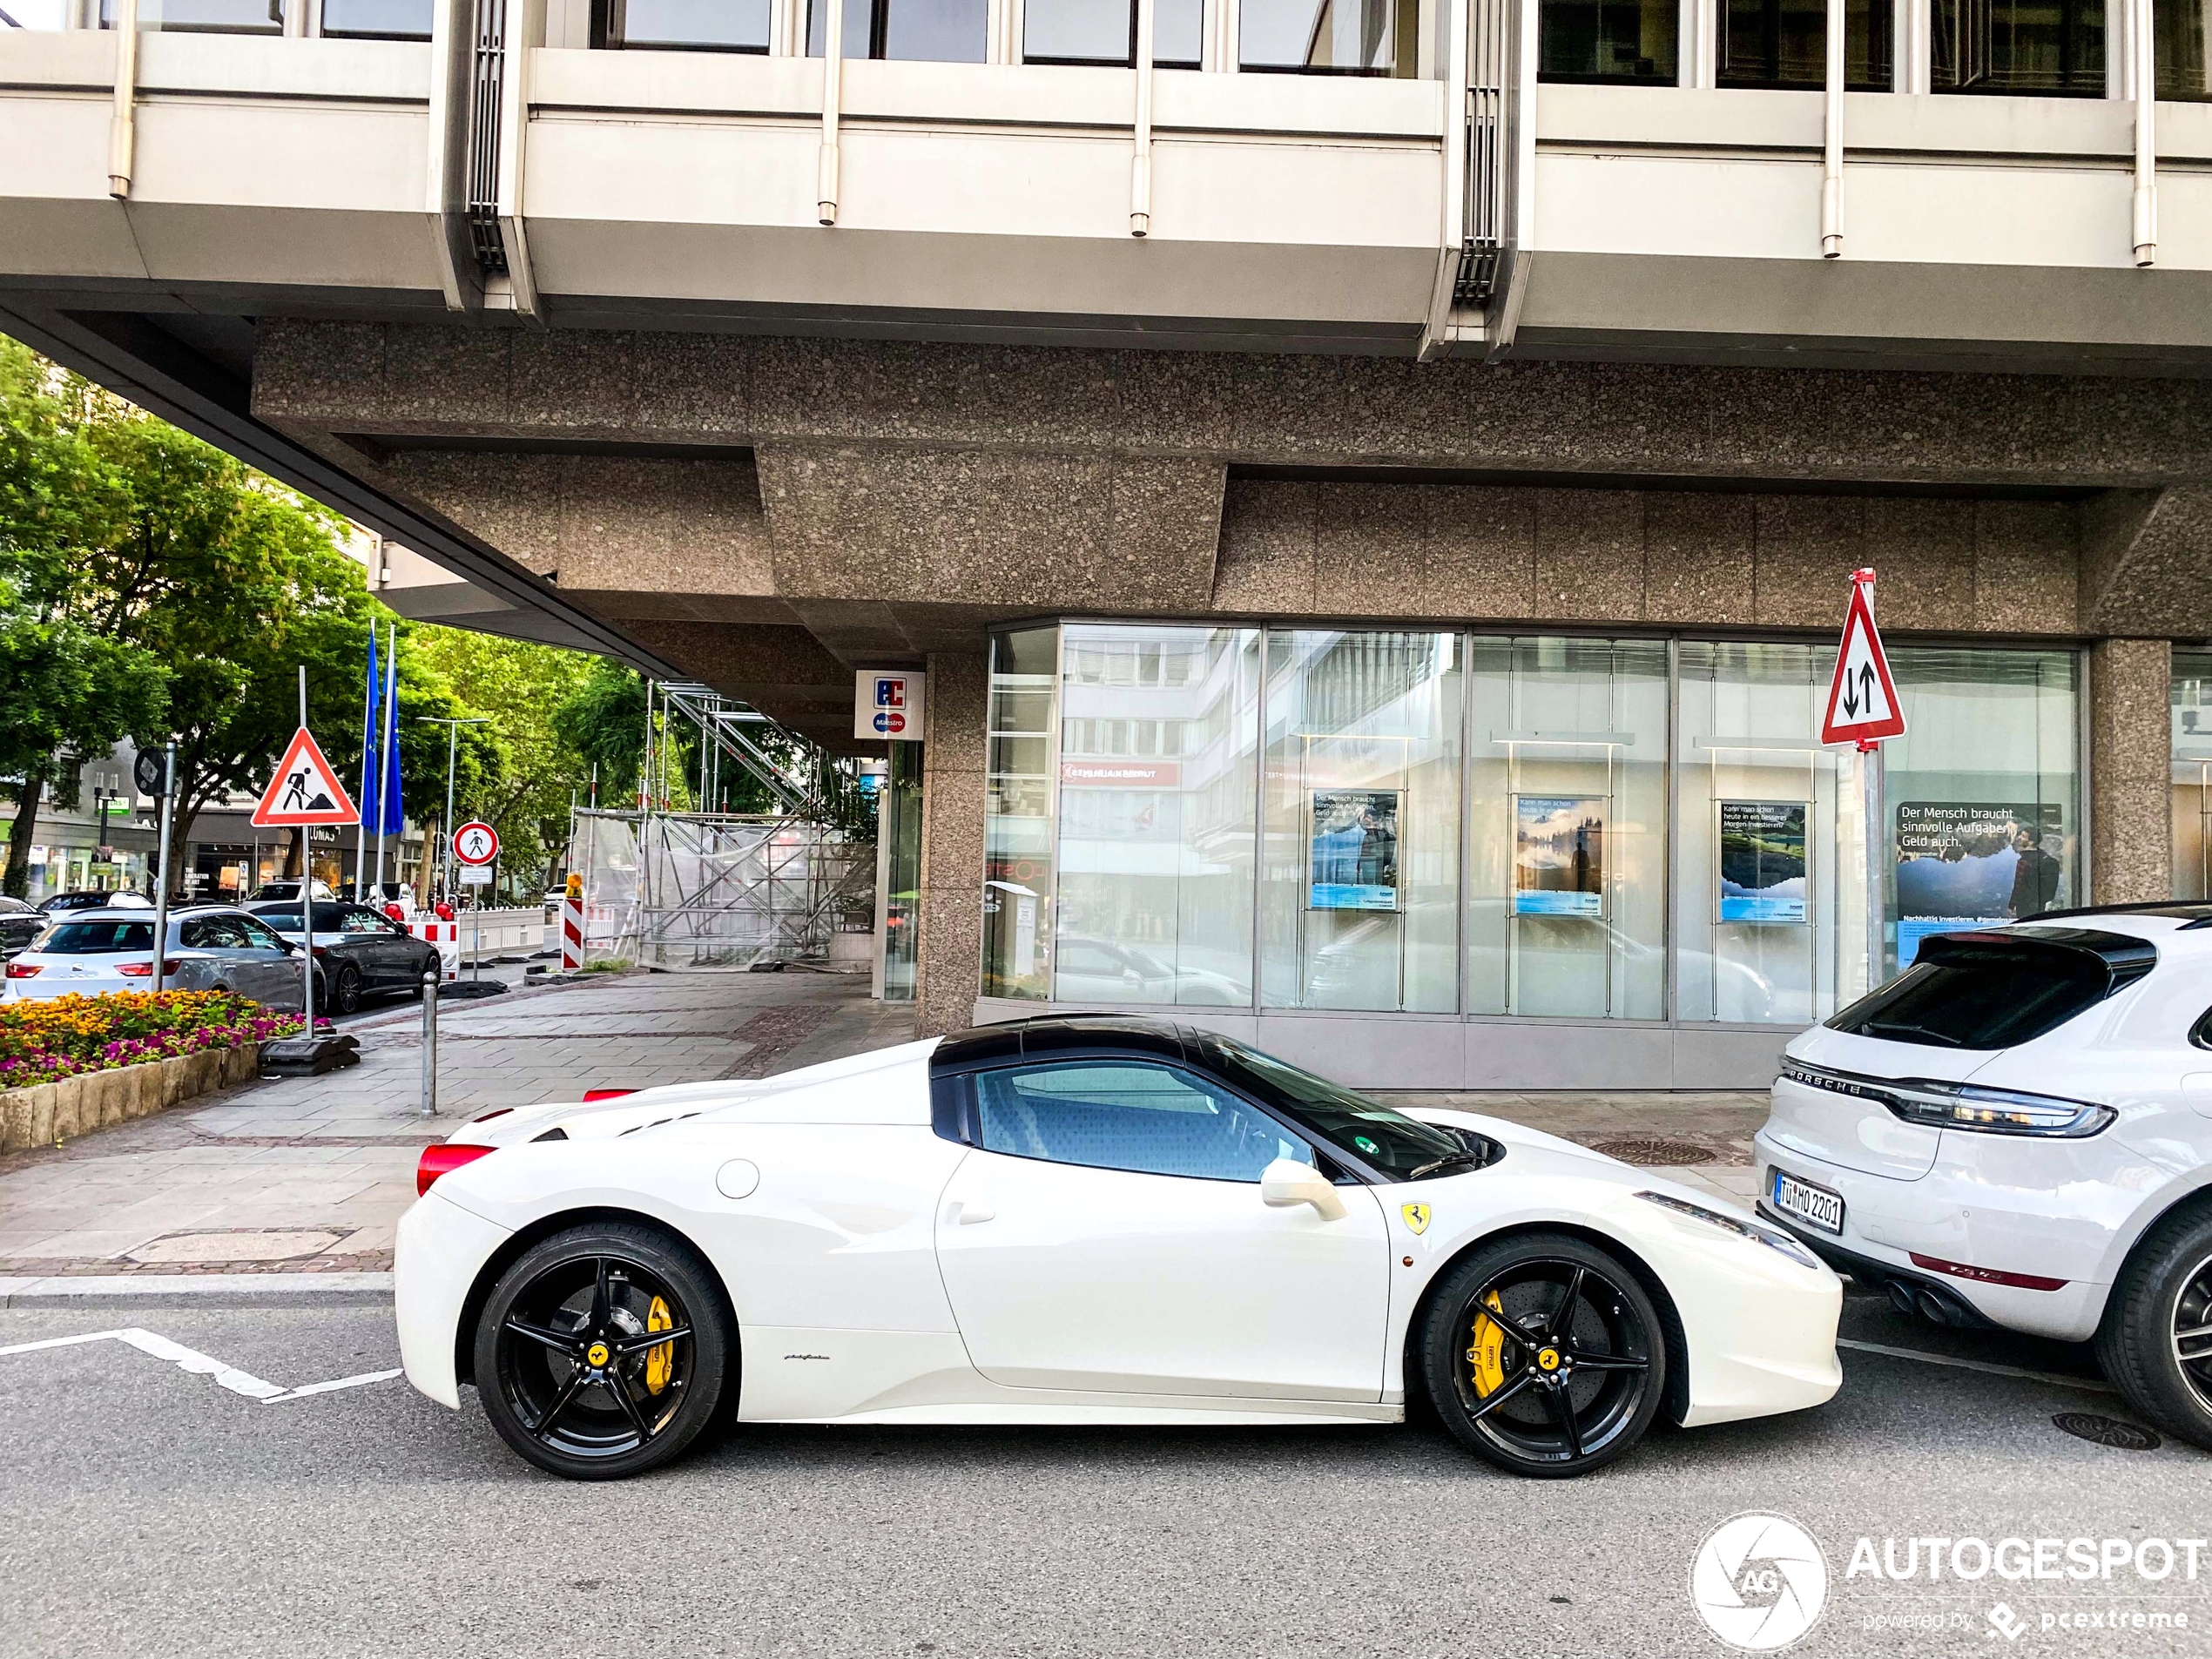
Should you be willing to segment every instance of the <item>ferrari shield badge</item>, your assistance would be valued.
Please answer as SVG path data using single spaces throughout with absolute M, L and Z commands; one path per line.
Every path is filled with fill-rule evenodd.
M 1431 1217 L 1430 1207 L 1425 1204 L 1410 1203 L 1401 1205 L 1401 1214 L 1408 1229 L 1418 1237 L 1425 1232 Z

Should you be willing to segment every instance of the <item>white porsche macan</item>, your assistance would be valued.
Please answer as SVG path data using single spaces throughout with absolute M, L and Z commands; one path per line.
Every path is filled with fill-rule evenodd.
M 2006 927 L 1930 936 L 1906 972 L 1789 1044 L 1768 1123 L 1756 1138 L 1762 1209 L 1858 1282 L 1887 1289 L 1898 1305 L 1951 1325 L 1996 1325 L 2061 1340 L 2095 1340 L 2101 1365 L 2137 1411 L 2183 1439 L 2212 1448 L 2212 905 L 2175 903 L 2055 913 Z
M 1782 1228 L 1565 1141 L 1460 1111 L 1398 1112 L 1231 1041 L 1174 1024 L 1116 1016 L 1049 1016 L 898 1047 L 752 1082 L 708 1082 L 488 1114 L 427 1151 L 396 1249 L 396 1316 L 407 1375 L 423 1393 L 453 1408 L 471 1382 L 498 1433 L 537 1467 L 580 1479 L 628 1475 L 667 1461 L 712 1420 L 867 1424 L 1384 1424 L 1402 1420 L 1408 1395 L 1426 1396 L 1462 1444 L 1511 1472 L 1579 1474 L 1628 1453 L 1659 1413 L 1693 1426 L 1813 1407 L 1836 1392 L 1840 1280 Z

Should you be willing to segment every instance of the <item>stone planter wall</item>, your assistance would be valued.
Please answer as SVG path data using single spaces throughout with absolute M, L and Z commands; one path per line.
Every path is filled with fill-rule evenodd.
M 66 1140 L 101 1128 L 148 1116 L 212 1091 L 252 1080 L 258 1073 L 260 1047 L 250 1044 L 85 1074 L 28 1088 L 0 1091 L 0 1154 Z

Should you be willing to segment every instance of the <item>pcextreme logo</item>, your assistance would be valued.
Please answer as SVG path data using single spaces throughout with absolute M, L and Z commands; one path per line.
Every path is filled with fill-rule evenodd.
M 1730 1518 L 1710 1532 L 1694 1555 L 1690 1576 L 1690 1595 L 1707 1627 L 1723 1642 L 1745 1651 L 1767 1652 L 1788 1647 L 1807 1635 L 1817 1622 L 1827 1602 L 1829 1571 L 1823 1552 L 1807 1532 L 1788 1518 L 1753 1511 Z

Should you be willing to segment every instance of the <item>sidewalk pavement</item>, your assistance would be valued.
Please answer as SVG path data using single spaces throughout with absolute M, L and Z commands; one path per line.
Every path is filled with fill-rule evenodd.
M 865 976 L 790 971 L 779 974 L 658 974 L 637 971 L 522 988 L 493 1000 L 441 1003 L 439 1116 L 419 1117 L 420 1009 L 412 1001 L 347 1024 L 362 1044 L 360 1067 L 320 1077 L 260 1081 L 67 1143 L 0 1157 L 0 1281 L 192 1275 L 277 1275 L 382 1273 L 389 1268 L 396 1221 L 415 1197 L 413 1173 L 421 1146 L 491 1107 L 577 1098 L 586 1089 L 768 1075 L 910 1039 L 911 1006 L 872 1003 Z M 1623 1094 L 1386 1096 L 1485 1112 L 1553 1131 L 1748 1204 L 1751 1193 L 1750 1137 L 1764 1117 L 1764 1094 Z

